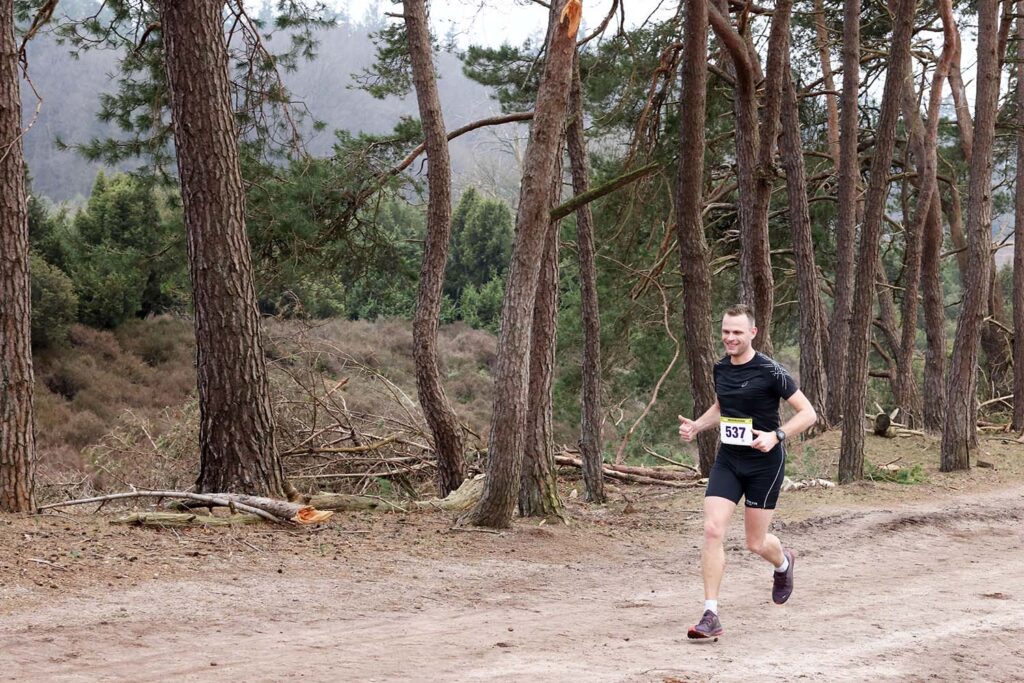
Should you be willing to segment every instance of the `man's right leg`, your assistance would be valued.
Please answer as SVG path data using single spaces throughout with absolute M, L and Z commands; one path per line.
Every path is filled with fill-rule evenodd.
M 724 536 L 730 518 L 738 503 L 726 498 L 714 496 L 709 496 L 704 498 L 704 543 L 701 557 L 705 599 L 717 601 L 725 566 Z
M 705 597 L 705 608 L 700 621 L 688 630 L 687 637 L 693 639 L 712 638 L 721 635 L 724 631 L 718 616 L 717 598 L 724 570 L 724 536 L 728 521 L 737 503 L 728 498 L 720 497 L 716 495 L 707 495 L 704 500 L 704 518 L 705 528 L 704 543 L 701 558 Z M 715 492 L 709 485 L 709 493 Z

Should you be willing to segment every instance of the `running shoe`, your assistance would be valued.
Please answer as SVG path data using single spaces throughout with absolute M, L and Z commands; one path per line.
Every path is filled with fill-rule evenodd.
M 687 635 L 691 639 L 700 639 L 713 637 L 717 637 L 724 634 L 724 630 L 717 614 L 710 610 L 705 610 L 699 623 L 689 629 Z
M 772 600 L 777 604 L 784 604 L 790 597 L 794 587 L 794 578 L 793 580 L 795 557 L 795 553 L 789 550 L 784 550 L 784 556 L 788 559 L 789 563 L 786 572 L 773 571 L 773 581 Z

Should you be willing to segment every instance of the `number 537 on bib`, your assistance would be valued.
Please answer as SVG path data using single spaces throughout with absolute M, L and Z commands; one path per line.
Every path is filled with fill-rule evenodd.
M 751 418 L 732 418 L 722 417 L 720 420 L 720 441 L 725 444 L 749 446 L 754 441 L 753 427 Z

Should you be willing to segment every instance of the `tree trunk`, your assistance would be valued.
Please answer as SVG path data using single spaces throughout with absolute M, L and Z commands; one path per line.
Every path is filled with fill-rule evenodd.
M 976 403 L 977 361 L 981 329 L 987 308 L 989 280 L 991 265 L 992 157 L 998 101 L 999 79 L 997 45 L 998 0 L 980 0 L 978 4 L 978 69 L 973 152 L 970 169 L 967 228 L 968 238 L 968 271 L 946 387 L 947 415 L 942 438 L 940 469 L 946 471 L 968 469 L 970 452 L 976 443 L 977 407 Z
M 562 21 L 562 8 L 578 0 L 556 0 L 551 3 L 550 24 L 545 61 L 538 91 L 534 118 L 526 151 L 515 237 L 502 312 L 485 488 L 479 503 L 465 520 L 470 524 L 500 528 L 510 526 L 521 477 L 529 382 L 529 358 L 536 295 L 547 235 L 551 224 L 549 218 L 551 185 L 556 169 L 571 82 L 572 64 L 575 48 L 576 21 Z
M 4 1 L 0 7 L 0 512 L 28 512 L 34 510 L 35 439 L 33 409 L 33 362 L 31 350 L 31 292 L 29 270 L 28 214 L 21 123 L 21 107 L 17 44 L 14 32 L 14 10 L 12 2 Z
M 821 63 L 824 89 L 830 93 L 825 95 L 827 134 L 829 154 L 838 168 L 840 156 L 840 138 L 838 97 L 835 93 L 835 86 L 831 61 L 830 42 L 826 21 L 824 4 L 823 0 L 814 0 L 816 42 Z M 818 413 L 822 416 L 826 413 Z
M 943 228 L 939 198 L 936 193 L 933 197 L 925 228 L 922 262 L 922 282 L 926 337 L 926 348 L 923 392 L 927 399 L 923 404 L 924 430 L 935 433 L 941 432 L 945 416 L 945 397 L 944 386 L 946 353 L 945 332 L 945 311 L 941 275 L 941 253 L 943 242 Z
M 848 483 L 863 477 L 864 445 L 863 418 L 865 411 L 868 350 L 871 332 L 872 294 L 876 282 L 882 219 L 889 188 L 889 175 L 904 84 L 904 79 L 908 77 L 909 53 L 915 6 L 915 0 L 898 0 L 895 13 L 893 37 L 883 95 L 865 208 L 865 217 L 861 236 L 860 255 L 856 269 L 856 291 L 849 333 L 850 338 L 845 402 L 839 468 L 840 483 Z
M 788 203 L 797 278 L 800 319 L 799 339 L 800 353 L 800 380 L 803 391 L 820 416 L 816 429 L 827 429 L 826 403 L 828 388 L 825 364 L 826 333 L 820 313 L 822 306 L 814 256 L 814 249 L 801 140 L 797 93 L 787 64 L 784 77 L 781 117 L 780 151 L 782 164 L 786 174 Z
M 697 417 L 713 405 L 716 398 L 713 378 L 714 348 L 708 325 L 712 319 L 711 298 L 710 250 L 706 240 L 703 222 L 703 165 L 706 125 L 708 12 L 705 0 L 687 0 L 685 8 L 684 47 L 680 104 L 680 144 L 678 180 L 675 203 L 677 239 L 680 252 L 683 293 L 682 301 L 683 328 L 693 401 L 693 416 Z M 701 476 L 708 476 L 715 459 L 718 439 L 716 430 L 707 430 L 697 437 Z
M 442 386 L 437 355 L 437 338 L 444 280 L 451 236 L 451 170 L 447 137 L 435 78 L 425 0 L 403 0 L 409 53 L 418 105 L 424 133 L 428 167 L 428 204 L 427 227 L 416 308 L 413 321 L 414 346 L 413 351 L 419 400 L 426 420 L 431 430 L 437 458 L 437 490 L 442 498 L 459 487 L 466 476 L 462 429 Z
M 858 144 L 858 108 L 860 61 L 859 29 L 861 6 L 860 0 L 844 0 L 843 23 L 843 81 L 840 108 L 840 149 L 838 183 L 838 212 L 836 230 L 836 265 L 833 312 L 829 332 L 830 347 L 829 362 L 829 422 L 836 425 L 841 421 L 845 401 L 852 304 L 859 167 Z
M 1018 39 L 1017 48 L 1017 122 L 1019 127 L 1017 133 L 1017 158 L 1015 178 L 1015 213 L 1013 267 L 1013 325 L 1014 335 L 1013 356 L 1014 360 L 1013 387 L 1014 402 L 1013 407 L 1012 429 L 1019 431 L 1024 429 L 1024 77 L 1024 14 L 1024 0 L 1018 3 L 1017 35 Z
M 909 415 L 921 415 L 921 399 L 911 371 L 905 373 L 900 365 L 900 326 L 891 284 L 885 271 L 883 262 L 879 254 L 876 270 L 877 274 L 876 291 L 879 308 L 879 315 L 875 323 L 881 333 L 890 354 L 887 359 L 890 365 L 890 384 L 895 403 L 904 412 Z
M 935 141 L 928 135 L 921 145 L 913 150 L 918 173 L 921 178 L 915 214 L 909 221 L 905 215 L 903 222 L 905 244 L 903 270 L 903 296 L 901 310 L 901 332 L 898 344 L 895 349 L 896 367 L 897 404 L 901 410 L 900 421 L 913 430 L 923 419 L 923 407 L 913 371 L 913 363 L 916 344 L 918 309 L 925 225 L 932 208 L 932 197 L 937 185 L 935 178 Z M 904 96 L 904 109 L 917 107 L 916 102 L 907 103 Z M 911 79 L 905 80 L 904 91 L 912 90 Z M 941 77 L 937 80 L 939 89 L 943 81 Z
M 602 451 L 600 322 L 597 286 L 596 252 L 593 218 L 590 205 L 586 203 L 576 211 L 577 245 L 580 272 L 582 325 L 584 336 L 581 388 L 582 395 L 580 449 L 587 500 L 600 504 L 606 501 L 602 468 Z M 574 195 L 580 196 L 589 191 L 589 166 L 583 122 L 582 91 L 577 54 L 574 59 L 573 82 L 570 97 L 570 109 L 567 130 L 567 144 L 572 174 Z
M 976 143 L 977 127 L 970 114 L 966 89 L 960 66 L 960 33 L 956 30 L 950 2 L 944 2 L 939 5 L 942 12 L 944 27 L 951 26 L 956 45 L 949 75 L 949 79 L 960 135 L 961 150 L 968 165 L 972 164 Z M 987 374 L 999 393 L 1010 384 L 1009 367 L 1012 353 L 1004 336 L 994 324 L 983 324 L 980 333 L 980 345 L 985 354 L 984 358 Z M 986 303 L 986 313 L 995 320 L 1003 321 L 1002 301 L 998 294 L 994 294 Z M 951 219 L 951 234 L 956 249 L 963 249 L 966 243 L 962 230 L 955 230 L 962 225 Z M 993 67 L 1000 73 L 1007 41 L 997 34 L 996 51 L 997 65 Z M 959 251 L 957 258 L 961 271 L 962 280 L 966 281 L 965 269 L 969 260 L 965 251 Z M 1010 7 L 1006 5 L 1003 26 L 1008 30 L 1008 14 Z M 989 266 L 990 277 L 994 276 L 994 253 Z M 972 435 L 972 445 L 976 438 Z M 972 271 L 970 278 L 976 276 Z M 987 290 L 992 293 L 992 287 Z
M 759 331 L 754 343 L 756 348 L 771 354 L 770 330 L 774 303 L 774 283 L 771 266 L 768 226 L 768 212 L 774 177 L 773 154 L 777 135 L 783 61 L 787 52 L 791 0 L 780 0 L 775 7 L 768 44 L 768 63 L 765 81 L 765 105 L 762 120 L 757 117 L 757 54 L 717 8 L 709 5 L 709 18 L 716 33 L 732 57 L 736 75 L 734 102 L 736 117 L 735 144 L 738 182 L 740 233 L 741 302 L 753 305 Z
M 550 221 L 537 289 L 533 317 L 529 366 L 530 373 L 523 464 L 519 495 L 519 511 L 521 516 L 564 519 L 563 508 L 558 494 L 554 458 L 552 391 L 555 360 L 559 289 L 559 221 Z M 561 198 L 562 162 L 558 156 L 550 194 L 550 207 L 557 206 Z
M 198 491 L 236 492 L 283 498 L 287 488 L 276 447 L 265 360 L 254 287 L 250 248 L 245 226 L 244 192 L 239 165 L 237 138 L 229 92 L 228 59 L 222 21 L 223 2 L 216 0 L 179 0 L 160 2 L 160 17 L 182 195 L 196 320 L 197 372 L 200 409 L 200 472 L 197 484 Z
M 943 80 L 947 79 L 958 48 L 958 38 L 950 0 L 939 0 L 944 35 L 943 50 L 933 75 L 927 110 L 928 124 L 926 128 L 919 112 L 917 95 L 909 78 L 904 87 L 904 111 L 919 178 L 919 189 L 915 225 L 923 223 L 921 230 L 921 258 L 920 279 L 924 302 L 925 326 L 927 343 L 925 360 L 924 393 L 929 398 L 922 405 L 924 428 L 935 433 L 941 431 L 945 412 L 944 394 L 945 350 L 945 314 L 941 278 L 941 255 L 943 236 L 942 217 L 937 178 L 937 136 Z M 902 358 L 911 358 L 915 338 L 905 321 L 900 352 Z M 909 305 L 916 307 L 916 297 L 910 297 L 908 290 L 903 313 L 904 321 L 912 317 L 916 322 L 916 310 L 911 312 Z
M 990 255 L 988 298 L 987 303 L 987 319 L 983 324 L 981 332 L 981 349 L 984 353 L 986 373 L 993 398 L 1003 395 L 1012 389 L 1012 341 L 1005 332 L 1002 326 L 1007 325 L 1002 289 L 997 282 L 998 273 L 994 253 Z

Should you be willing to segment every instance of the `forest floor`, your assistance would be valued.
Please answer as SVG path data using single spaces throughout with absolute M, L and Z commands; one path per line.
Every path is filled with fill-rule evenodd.
M 592 506 L 566 496 L 572 524 L 565 526 L 517 520 L 513 529 L 499 533 L 453 530 L 450 513 L 340 513 L 318 528 L 146 529 L 110 525 L 114 510 L 0 518 L 0 681 L 283 680 L 326 681 L 624 681 L 646 682 L 779 680 L 846 681 L 1020 681 L 1024 652 L 1024 446 L 994 437 L 984 439 L 982 457 L 994 466 L 951 475 L 935 472 L 936 442 L 918 437 L 890 440 L 868 437 L 869 461 L 926 462 L 923 484 L 870 482 L 833 489 L 813 489 L 783 493 L 775 527 L 783 542 L 797 551 L 795 595 L 784 607 L 770 603 L 771 569 L 745 551 L 739 514 L 730 529 L 721 613 L 727 634 L 717 642 L 688 642 L 685 632 L 703 610 L 699 563 L 701 491 L 620 487 L 605 506 Z M 831 434 L 814 441 L 811 453 L 826 466 L 836 457 L 839 436 Z

